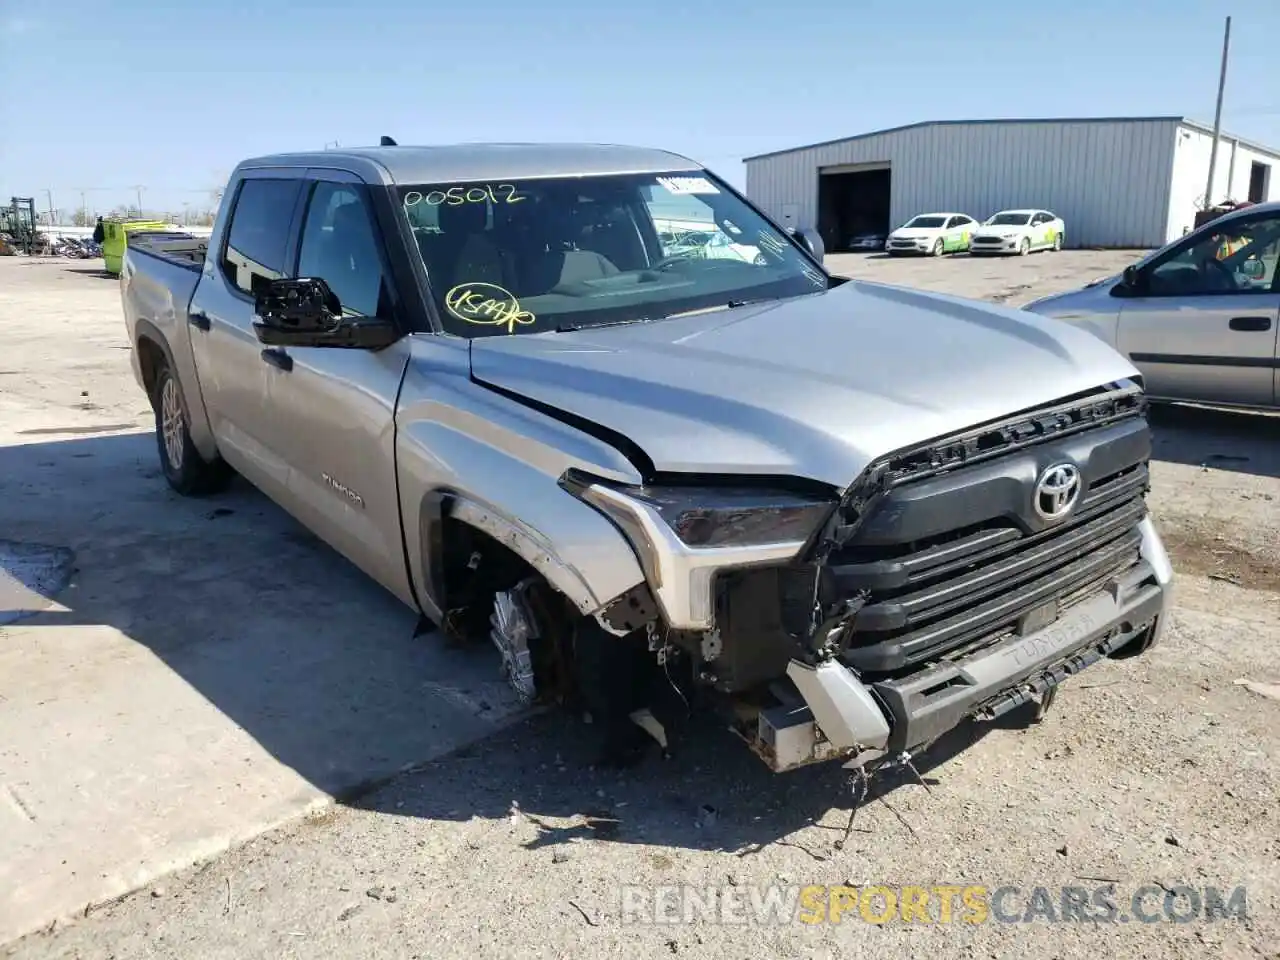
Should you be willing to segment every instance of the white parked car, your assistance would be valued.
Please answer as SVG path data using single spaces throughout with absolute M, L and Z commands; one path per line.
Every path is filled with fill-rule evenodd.
M 702 248 L 704 257 L 708 259 L 732 259 L 762 265 L 767 262 L 758 246 L 734 242 L 729 236 L 717 230 L 705 243 Z
M 891 255 L 909 253 L 939 256 L 945 253 L 960 252 L 968 249 L 971 235 L 980 224 L 973 218 L 959 213 L 930 213 L 916 216 L 902 226 L 890 233 L 885 248 Z
M 1027 254 L 1034 250 L 1061 250 L 1064 238 L 1065 225 L 1062 219 L 1049 211 L 1037 209 L 1013 209 L 999 211 L 991 216 L 973 234 L 970 244 L 970 254 Z

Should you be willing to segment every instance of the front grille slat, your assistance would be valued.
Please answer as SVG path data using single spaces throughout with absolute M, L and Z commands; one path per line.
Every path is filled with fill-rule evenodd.
M 939 576 L 969 565 L 989 561 L 1002 554 L 1052 536 L 1059 535 L 1090 521 L 1119 502 L 1129 501 L 1144 488 L 1147 481 L 1147 469 L 1142 467 L 1101 483 L 1085 497 L 1082 506 L 1073 518 L 1060 526 L 1025 538 L 1012 526 L 981 530 L 949 542 L 924 548 L 895 559 L 847 562 L 848 553 L 838 554 L 833 561 L 833 571 L 850 589 L 891 590 L 912 584 L 929 575 Z
M 910 627 L 924 618 L 946 614 L 962 604 L 980 601 L 1001 590 L 1011 589 L 1042 571 L 1054 569 L 1058 565 L 1080 554 L 1099 549 L 1131 531 L 1143 512 L 1140 504 L 1132 504 L 1113 515 L 1107 515 L 1092 523 L 1080 526 L 994 562 L 979 566 L 971 572 L 881 603 L 866 605 L 859 611 L 855 625 L 858 630 L 881 630 Z
M 1138 560 L 1139 537 L 1136 533 L 1049 575 L 971 609 L 913 632 L 896 636 L 891 643 L 849 648 L 844 660 L 860 671 L 884 672 L 924 660 L 925 656 L 975 639 L 993 631 L 992 626 L 1007 628 L 1021 616 L 1045 602 L 1069 593 L 1090 582 L 1103 583 L 1112 575 L 1120 573 Z
M 1141 522 L 1147 514 L 1149 435 L 1144 424 L 1121 427 L 1119 422 L 1142 419 L 1146 403 L 1140 392 L 1123 385 L 1025 414 L 1017 418 L 896 457 L 881 519 L 896 518 L 890 523 L 874 523 L 877 508 L 872 505 L 861 543 L 857 533 L 827 559 L 830 585 L 841 595 L 863 594 L 864 601 L 851 626 L 844 660 L 855 669 L 875 673 L 897 672 L 1009 634 L 1023 614 L 1051 600 L 1062 606 L 1104 587 L 1107 581 L 1140 560 Z M 949 531 L 936 518 L 973 513 L 972 484 L 992 484 L 992 469 L 1001 483 L 1021 483 L 1068 450 L 1077 463 L 1087 464 L 1090 480 L 1072 517 L 1047 529 L 1017 500 L 983 500 L 991 518 Z M 971 484 L 957 483 L 971 466 L 977 471 Z M 989 436 L 1003 451 L 987 446 Z M 905 539 L 894 543 L 896 529 Z M 952 478 L 934 480 L 943 471 Z M 975 447 L 968 438 L 983 437 Z

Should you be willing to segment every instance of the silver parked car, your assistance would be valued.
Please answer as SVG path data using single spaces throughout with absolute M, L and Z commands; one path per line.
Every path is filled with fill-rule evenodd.
M 1280 274 L 1276 271 L 1280 250 L 1280 203 L 1265 203 L 1241 209 L 1210 222 L 1125 269 L 1122 274 L 1093 281 L 1084 288 L 1031 302 L 1024 309 L 1087 329 L 1128 356 L 1142 374 L 1151 398 L 1268 409 L 1280 406 L 1280 360 L 1277 353 L 1277 331 L 1280 326 Z

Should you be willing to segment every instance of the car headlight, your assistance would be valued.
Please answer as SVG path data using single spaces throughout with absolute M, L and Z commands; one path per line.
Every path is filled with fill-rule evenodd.
M 782 563 L 796 556 L 827 521 L 838 504 L 838 493 L 810 495 L 751 483 L 746 477 L 741 486 L 624 485 L 572 470 L 562 477 L 560 486 L 609 517 L 633 546 L 649 584 L 673 629 L 707 630 L 714 625 L 711 583 L 716 573 L 725 569 Z

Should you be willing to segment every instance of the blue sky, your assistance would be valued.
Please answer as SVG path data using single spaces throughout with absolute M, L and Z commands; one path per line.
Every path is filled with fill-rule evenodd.
M 1274 53 L 1280 30 L 1280 3 L 1203 0 L 1093 0 L 960 3 L 929 0 L 739 0 L 735 3 L 472 0 L 462 3 L 352 0 L 0 0 L 0 197 L 53 193 L 56 207 L 77 208 L 81 188 L 99 210 L 132 201 L 139 183 L 147 209 L 207 204 L 209 192 L 243 156 L 276 151 L 374 143 L 386 132 L 405 144 L 489 140 L 593 140 L 665 147 L 692 156 L 741 185 L 745 155 L 927 119 L 1183 114 L 1212 121 L 1223 16 L 1233 15 L 1232 58 L 1223 124 L 1230 132 L 1280 146 L 1280 108 Z

